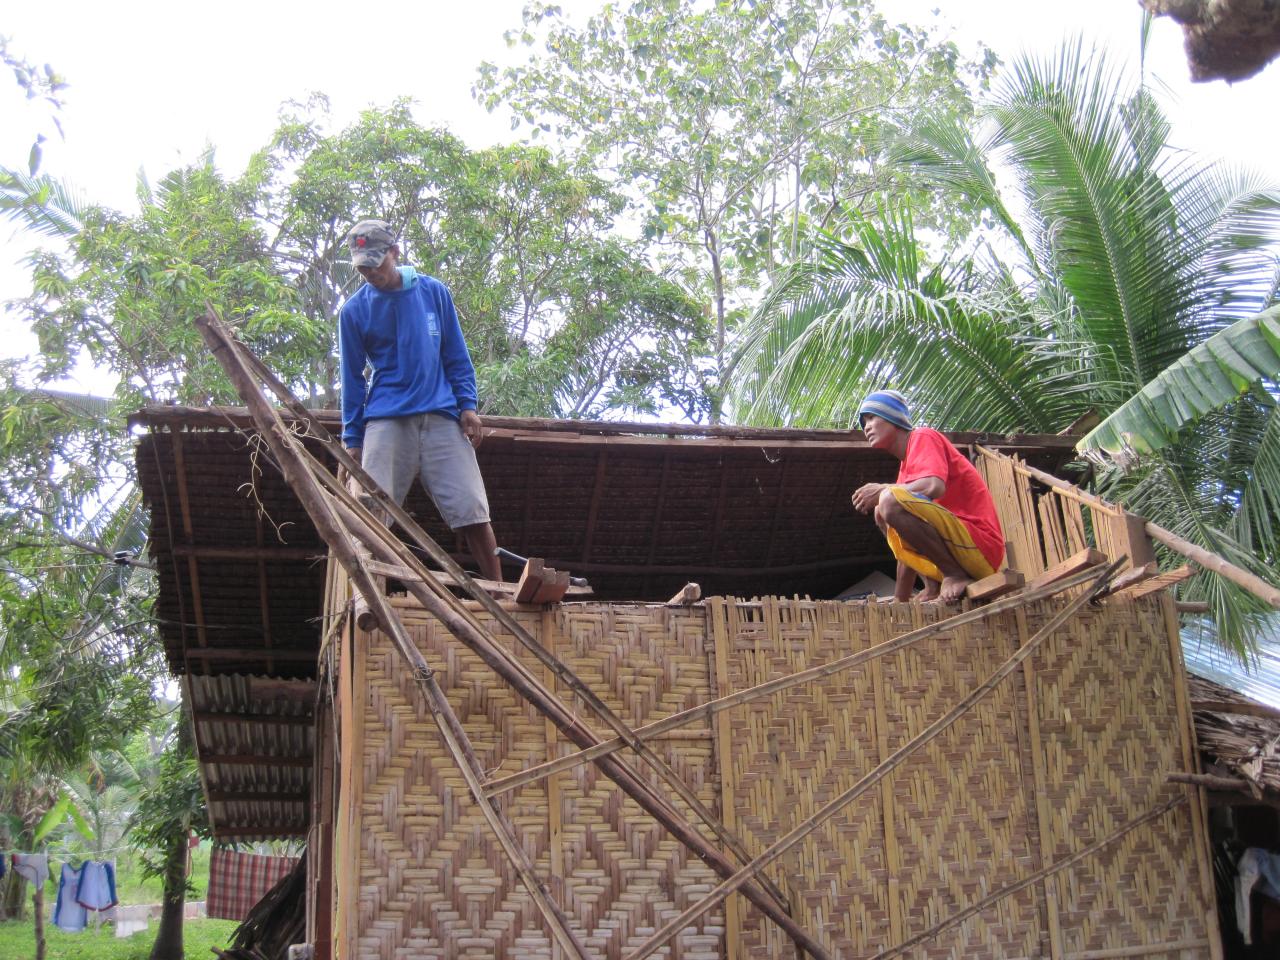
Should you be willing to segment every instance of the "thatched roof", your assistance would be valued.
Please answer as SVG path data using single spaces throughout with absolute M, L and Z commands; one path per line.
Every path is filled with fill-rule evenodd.
M 1219 776 L 1248 782 L 1250 786 L 1239 791 L 1280 803 L 1280 710 L 1256 702 L 1220 684 L 1194 674 L 1188 674 L 1188 686 L 1194 714 L 1197 739 L 1202 761 L 1207 771 Z
M 1141 0 L 1145 8 L 1155 15 L 1168 16 L 1182 25 L 1192 80 L 1199 82 L 1220 79 L 1232 82 L 1249 78 L 1265 67 L 1280 51 L 1280 5 L 1271 0 Z

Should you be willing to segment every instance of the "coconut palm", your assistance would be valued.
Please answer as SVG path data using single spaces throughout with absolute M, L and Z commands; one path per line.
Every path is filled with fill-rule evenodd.
M 1280 191 L 1256 176 L 1197 161 L 1169 148 L 1167 124 L 1147 87 L 1130 83 L 1100 55 L 1074 42 L 1048 60 L 1020 59 L 972 131 L 950 116 L 922 120 L 887 146 L 892 157 L 936 184 L 955 190 L 987 210 L 989 227 L 974 250 L 927 265 L 906 211 L 890 205 L 871 218 L 854 216 L 839 234 L 820 238 L 809 261 L 796 267 L 771 290 L 744 329 L 734 364 L 734 395 L 743 420 L 847 425 L 859 395 L 888 382 L 910 391 L 924 420 L 947 429 L 1059 431 L 1090 411 L 1106 417 L 1157 380 L 1166 400 L 1157 419 L 1121 418 L 1120 429 L 1149 428 L 1136 445 L 1137 461 L 1105 462 L 1093 481 L 1100 492 L 1271 580 L 1280 540 L 1280 422 L 1276 414 L 1277 355 L 1241 355 L 1238 345 L 1262 341 L 1274 327 L 1258 319 L 1276 296 L 1275 242 L 1280 231 Z M 1244 656 L 1260 603 L 1214 577 L 1200 577 L 1188 589 L 1212 602 L 1220 641 Z M 1233 387 L 1190 400 L 1198 378 L 1223 384 Z M 1226 351 L 1207 346 L 1215 336 L 1238 347 Z M 1180 374 L 1161 374 L 1181 362 Z

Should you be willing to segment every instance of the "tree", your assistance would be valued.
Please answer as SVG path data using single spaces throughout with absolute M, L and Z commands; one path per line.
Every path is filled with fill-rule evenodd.
M 900 214 L 879 225 L 854 219 L 845 238 L 829 237 L 772 290 L 746 331 L 738 357 L 736 395 L 748 419 L 766 422 L 848 422 L 858 395 L 889 380 L 911 391 L 923 416 L 937 426 L 967 429 L 1058 431 L 1090 411 L 1109 415 L 1200 344 L 1268 307 L 1276 296 L 1274 244 L 1280 224 L 1280 191 L 1259 178 L 1195 162 L 1166 148 L 1167 124 L 1146 87 L 1133 87 L 1099 55 L 1074 43 L 1049 60 L 1022 59 L 983 114 L 978 136 L 955 118 L 935 117 L 896 138 L 890 154 L 922 174 L 965 194 L 987 210 L 1002 258 L 982 239 L 979 251 L 925 268 L 910 220 Z M 1110 466 L 1093 479 L 1098 491 L 1265 578 L 1274 579 L 1280 528 L 1280 440 L 1275 381 L 1262 374 L 1257 387 L 1224 408 L 1211 411 L 1128 473 Z M 1210 600 L 1222 644 L 1246 656 L 1262 604 L 1218 577 L 1195 580 L 1188 594 Z M 1024 215 L 1014 215 L 990 171 L 996 158 L 1016 176 Z
M 585 166 L 609 171 L 615 182 L 638 192 L 645 236 L 665 244 L 674 263 L 687 270 L 714 319 L 717 380 L 722 375 L 726 337 L 759 279 L 794 256 L 809 228 L 880 187 L 909 188 L 898 171 L 880 166 L 874 135 L 889 119 L 931 106 L 967 113 L 969 84 L 984 84 L 995 62 L 988 52 L 977 62 L 964 61 L 953 44 L 936 42 L 929 31 L 886 21 L 868 0 L 740 0 L 711 4 L 690 0 L 635 0 L 624 8 L 609 3 L 580 30 L 561 20 L 558 6 L 535 2 L 525 8 L 523 29 L 509 33 L 509 42 L 532 46 L 541 38 L 545 52 L 510 70 L 484 64 L 476 85 L 477 96 L 488 109 L 510 108 L 514 129 L 526 124 L 532 137 L 548 131 L 572 145 Z M 719 382 L 712 384 L 712 418 L 720 417 Z M 954 211 L 954 205 L 928 208 L 935 213 Z
M 163 885 L 162 912 L 158 931 L 150 955 L 150 960 L 182 960 L 184 904 L 189 885 L 186 873 L 190 837 L 194 834 L 206 838 L 210 835 L 206 809 L 193 748 L 190 716 L 185 705 L 177 715 L 174 734 L 160 759 L 158 774 L 140 796 L 129 832 L 130 843 L 143 854 L 145 875 L 161 877 Z

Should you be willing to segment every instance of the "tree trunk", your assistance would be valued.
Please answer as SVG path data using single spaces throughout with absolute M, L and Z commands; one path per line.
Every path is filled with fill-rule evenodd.
M 716 321 L 716 381 L 710 401 L 710 423 L 715 426 L 721 423 L 723 415 L 724 377 L 726 336 L 725 297 L 723 269 L 717 235 L 709 228 L 705 228 L 706 247 L 711 257 L 714 292 L 714 305 Z
M 184 949 L 183 930 L 186 889 L 186 869 L 188 849 L 188 837 L 184 835 L 172 838 L 167 851 L 163 881 L 164 893 L 159 927 L 149 960 L 183 960 Z
M 44 926 L 44 889 L 43 884 L 34 884 L 33 899 L 35 947 L 35 960 L 46 960 L 46 944 Z
M 25 913 L 25 880 L 15 871 L 9 870 L 0 884 L 0 920 L 23 920 Z

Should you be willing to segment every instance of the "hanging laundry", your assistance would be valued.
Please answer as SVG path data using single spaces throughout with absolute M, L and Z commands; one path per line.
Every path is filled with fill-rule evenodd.
M 114 861 L 87 861 L 80 867 L 77 901 L 83 907 L 97 911 L 107 910 L 115 906 L 118 902 L 116 893 Z
M 58 891 L 51 917 L 53 924 L 63 930 L 71 933 L 83 931 L 87 925 L 87 909 L 76 900 L 80 884 L 81 870 L 65 862 L 61 866 Z
M 49 878 L 48 854 L 25 854 L 13 853 L 12 858 L 12 864 L 15 871 L 30 882 L 37 885 L 43 886 Z
M 297 858 L 245 854 L 223 849 L 215 849 L 211 852 L 209 885 L 206 901 L 206 915 L 210 918 L 244 921 L 249 912 L 268 891 L 296 865 Z

